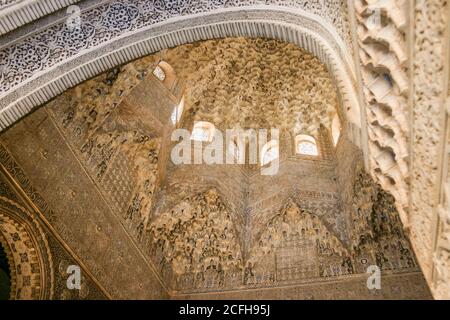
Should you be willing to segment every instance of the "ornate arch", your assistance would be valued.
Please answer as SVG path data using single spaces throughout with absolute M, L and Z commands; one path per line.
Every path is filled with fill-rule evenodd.
M 17 299 L 25 300 L 36 299 L 51 299 L 53 295 L 54 283 L 54 273 L 49 245 L 42 229 L 38 221 L 26 210 L 14 202 L 4 197 L 0 197 L 0 239 L 7 255 L 11 273 L 11 290 L 10 299 Z
M 108 12 L 121 5 L 127 14 L 126 31 L 122 30 L 116 25 L 103 26 L 103 32 L 111 35 L 106 40 L 99 30 L 82 30 L 77 41 L 70 41 L 62 26 L 63 21 L 36 34 L 26 37 L 20 41 L 8 44 L 0 50 L 0 56 L 5 61 L 0 76 L 2 83 L 0 90 L 0 129 L 4 129 L 28 113 L 35 107 L 42 104 L 71 87 L 83 81 L 115 66 L 160 50 L 191 42 L 216 38 L 240 36 L 273 38 L 293 43 L 309 51 L 320 59 L 328 68 L 338 87 L 347 119 L 358 127 L 361 127 L 359 104 L 355 89 L 356 81 L 350 45 L 342 39 L 342 30 L 338 31 L 328 20 L 303 8 L 294 8 L 270 5 L 234 6 L 195 8 L 191 6 L 188 14 L 181 12 L 173 14 L 162 11 L 148 24 L 132 19 L 135 8 L 132 4 L 109 3 L 104 9 Z M 82 19 L 95 19 L 95 11 L 99 8 L 92 8 L 83 12 Z M 26 69 L 31 65 L 28 61 L 39 61 L 33 65 L 35 69 Z M 57 47 L 57 43 L 64 43 L 63 47 Z M 52 47 L 44 43 L 52 43 Z

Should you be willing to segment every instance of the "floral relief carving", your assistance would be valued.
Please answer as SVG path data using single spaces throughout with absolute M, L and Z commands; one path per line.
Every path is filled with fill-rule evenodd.
M 15 44 L 0 50 L 0 93 L 6 92 L 38 72 L 54 65 L 79 53 L 126 33 L 178 16 L 183 16 L 212 11 L 223 8 L 240 7 L 255 5 L 273 4 L 285 7 L 299 8 L 321 16 L 336 28 L 343 39 L 350 45 L 346 1 L 342 0 L 316 1 L 301 2 L 295 1 L 259 1 L 255 0 L 237 1 L 202 1 L 198 2 L 184 1 L 128 1 L 110 1 L 82 12 L 81 16 L 82 26 L 74 32 L 70 32 L 65 23 L 56 24 L 27 37 Z

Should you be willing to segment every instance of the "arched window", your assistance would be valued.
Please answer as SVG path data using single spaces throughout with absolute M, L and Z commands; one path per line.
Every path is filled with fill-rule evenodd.
M 298 154 L 314 156 L 318 156 L 318 150 L 317 145 L 315 140 L 312 136 L 306 135 L 297 135 L 295 139 L 296 151 Z
M 336 146 L 338 142 L 340 135 L 341 128 L 339 118 L 337 114 L 336 114 L 333 119 L 332 121 L 332 125 L 331 129 L 333 141 L 334 145 Z
M 171 115 L 171 120 L 173 125 L 176 125 L 180 120 L 183 112 L 184 106 L 184 96 L 183 96 L 178 106 L 174 108 L 174 109 Z
M 279 149 L 278 142 L 275 140 L 271 140 L 265 144 L 261 150 L 261 158 L 260 156 L 261 165 L 263 166 L 271 162 L 279 157 Z
M 165 72 L 164 71 L 160 66 L 159 64 L 153 71 L 153 75 L 161 81 L 163 82 L 165 80 L 166 76 Z
M 208 122 L 202 121 L 200 121 L 195 123 L 192 131 L 191 138 L 193 140 L 207 142 L 213 141 L 212 140 L 214 136 L 215 128 L 213 124 Z
M 172 91 L 176 85 L 177 81 L 177 78 L 174 70 L 171 66 L 171 65 L 166 62 L 161 60 L 155 68 L 153 69 L 152 74 L 163 84 L 170 90 Z

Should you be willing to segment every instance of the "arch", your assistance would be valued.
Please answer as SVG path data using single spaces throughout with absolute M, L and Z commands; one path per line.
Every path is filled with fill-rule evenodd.
M 192 140 L 204 142 L 211 142 L 214 136 L 215 131 L 215 127 L 212 123 L 204 121 L 197 121 L 199 122 L 195 122 L 192 130 L 191 137 Z
M 64 8 L 80 1 L 81 0 L 61 0 L 57 1 L 49 0 L 31 1 L 11 0 L 9 1 L 2 1 L 0 4 L 0 10 L 4 11 L 0 17 L 0 35 L 2 35 L 24 25 L 51 13 Z
M 7 198 L 0 197 L 0 240 L 8 258 L 11 274 L 11 282 L 10 299 L 51 299 L 53 296 L 54 284 L 54 275 L 53 264 L 49 245 L 42 229 L 35 217 L 23 208 Z
M 295 137 L 295 145 L 296 153 L 302 155 L 314 156 L 318 156 L 319 152 L 316 141 L 314 137 L 308 135 L 300 134 Z
M 42 64 L 34 70 L 28 70 L 13 78 L 14 72 L 0 74 L 4 86 L 0 88 L 0 129 L 4 129 L 28 113 L 35 107 L 42 104 L 71 87 L 87 79 L 118 65 L 163 49 L 191 42 L 216 38 L 241 36 L 273 38 L 293 43 L 309 51 L 328 67 L 343 101 L 342 111 L 346 116 L 347 120 L 360 127 L 360 109 L 355 87 L 354 67 L 349 49 L 331 24 L 322 17 L 302 10 L 276 6 L 263 5 L 234 8 L 222 8 L 218 11 L 183 16 L 138 28 L 104 42 L 89 37 L 84 38 L 79 47 L 71 48 L 76 54 L 61 54 L 59 60 L 53 61 L 54 56 L 49 54 L 49 49 L 45 43 L 35 42 L 30 55 L 44 54 Z M 12 44 L 0 53 L 7 56 L 7 52 L 22 50 L 27 55 L 25 48 L 19 46 L 26 46 L 26 41 Z M 9 62 L 4 70 L 14 70 L 15 66 Z M 21 58 L 16 54 L 18 64 Z M 100 41 L 100 45 L 94 42 Z
M 274 140 L 272 140 L 268 142 L 262 147 L 261 152 L 260 158 L 261 166 L 263 166 L 268 164 L 279 157 L 279 145 L 278 141 Z

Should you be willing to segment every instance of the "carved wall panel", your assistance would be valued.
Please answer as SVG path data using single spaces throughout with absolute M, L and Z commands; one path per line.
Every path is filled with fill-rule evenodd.
M 172 279 L 168 279 L 177 290 L 188 290 L 230 286 L 229 281 L 240 274 L 243 268 L 242 261 L 242 254 L 230 215 L 215 188 L 203 192 L 184 199 L 169 211 L 161 214 L 151 222 L 148 229 L 150 234 L 152 255 L 160 267 L 162 272 L 168 267 L 172 268 Z
M 81 0 L 47 0 L 35 1 L 13 0 L 0 0 L 0 35 L 4 34 L 17 28 L 40 18 L 55 11 L 80 1 Z
M 350 258 L 346 250 L 338 238 L 326 228 L 318 216 L 298 207 L 292 199 L 288 199 L 283 209 L 267 223 L 266 228 L 251 251 L 249 259 L 246 263 L 246 272 L 244 276 L 244 284 L 276 283 L 291 282 L 297 280 L 334 276 L 352 273 Z
M 78 265 L 77 261 L 66 250 L 43 223 L 35 212 L 31 213 L 23 207 L 25 202 L 8 184 L 1 173 L 0 178 L 0 239 L 3 247 L 7 249 L 8 260 L 10 264 L 11 278 L 11 299 L 101 299 L 107 298 L 90 278 L 81 270 L 81 290 L 69 290 L 67 286 L 68 272 L 68 265 Z
M 314 192 L 309 194 L 297 193 L 294 197 L 286 199 L 281 209 L 266 222 L 262 231 L 250 246 L 240 247 L 239 233 L 226 205 L 215 188 L 204 189 L 183 197 L 152 218 L 148 231 L 151 239 L 152 255 L 162 274 L 175 290 L 182 293 L 207 291 L 212 292 L 229 289 L 277 286 L 284 283 L 289 284 L 335 278 L 342 279 L 350 275 L 364 274 L 370 265 L 378 265 L 384 274 L 411 273 L 419 271 L 412 249 L 404 233 L 393 196 L 384 191 L 361 169 L 355 176 L 353 207 L 350 213 L 352 230 L 349 243 L 342 242 L 330 223 L 330 217 L 322 214 L 320 209 L 304 199 L 317 197 Z M 336 216 L 344 214 L 335 211 Z
M 432 283 L 431 287 L 436 298 L 441 299 L 449 299 L 450 295 L 450 205 L 449 198 L 450 194 L 449 167 L 449 152 L 444 151 L 442 155 L 443 162 L 443 166 L 441 174 L 442 178 L 440 188 L 440 195 L 439 204 L 437 208 L 437 217 L 435 217 L 435 234 L 436 234 L 432 259 L 433 263 Z M 444 149 L 450 144 L 450 129 L 449 124 L 450 118 L 449 109 L 446 110 L 445 133 L 444 140 L 445 138 Z M 447 100 L 447 106 L 449 105 L 450 99 L 449 97 Z
M 167 297 L 167 291 L 152 271 L 150 261 L 142 253 L 146 243 L 144 238 L 139 244 L 138 232 L 138 225 L 124 225 L 124 218 L 115 212 L 108 201 L 94 185 L 95 177 L 90 178 L 59 133 L 47 115 L 44 126 L 42 122 L 43 110 L 32 115 L 28 120 L 38 122 L 43 126 L 28 135 L 19 125 L 8 132 L 8 136 L 2 134 L 2 141 L 21 162 L 19 167 L 3 147 L 0 153 L 2 164 L 10 173 L 39 210 L 45 220 L 59 237 L 59 241 L 66 242 L 79 259 L 76 264 L 85 263 L 84 274 L 96 279 L 96 284 L 103 293 L 102 298 L 123 298 L 132 296 L 144 298 Z M 54 297 L 73 299 L 82 297 L 87 293 L 67 292 L 64 288 L 64 278 L 57 266 L 59 290 Z M 36 144 L 41 144 L 40 151 L 47 150 L 49 155 L 36 157 L 25 155 L 28 151 L 34 152 Z M 88 297 L 99 297 L 98 290 L 90 287 Z M 29 180 L 20 166 L 32 174 Z M 15 137 L 19 137 L 20 143 L 11 142 Z M 43 168 L 45 172 L 36 172 L 35 168 Z M 68 257 L 62 256 L 60 260 L 71 261 Z M 39 192 L 33 187 L 34 183 L 38 187 Z M 43 196 L 49 199 L 44 201 Z M 133 272 L 127 270 L 133 268 Z M 14 148 L 19 145 L 19 149 Z
M 359 149 L 341 145 L 336 152 L 326 135 L 332 120 L 339 105 L 336 83 L 321 60 L 292 45 L 274 40 L 232 38 L 185 45 L 135 61 L 86 82 L 62 94 L 26 120 L 37 128 L 43 123 L 55 127 L 59 142 L 67 145 L 74 158 L 99 192 L 99 196 L 119 219 L 130 242 L 138 247 L 151 272 L 155 269 L 164 288 L 183 294 L 266 287 L 333 280 L 347 282 L 364 274 L 369 265 L 378 265 L 386 275 L 420 272 L 398 215 L 407 223 L 408 152 L 406 94 L 409 88 L 405 56 L 404 13 L 403 2 L 370 1 L 381 11 L 381 25 L 370 26 L 368 2 L 360 0 L 358 10 L 362 71 L 365 84 L 373 174 L 380 186 L 365 173 L 357 171 L 361 166 Z M 165 181 L 160 174 L 166 164 L 161 161 L 166 136 L 161 133 L 166 123 L 147 122 L 144 126 L 136 111 L 140 103 L 135 88 L 153 79 L 152 70 L 160 57 L 169 62 L 187 83 L 185 112 L 181 125 L 190 130 L 193 120 L 211 121 L 222 129 L 240 127 L 293 129 L 293 134 L 306 133 L 318 136 L 320 157 L 306 159 L 293 154 L 292 149 L 281 156 L 280 175 L 269 180 L 258 176 L 257 171 L 235 167 L 227 172 L 231 176 L 229 182 L 222 179 L 226 174 L 216 167 L 176 167 L 169 162 Z M 25 76 L 24 80 L 58 61 L 75 56 L 80 52 L 130 30 L 144 18 L 140 13 L 142 3 L 114 3 L 85 12 L 96 23 L 83 25 L 85 29 L 69 53 L 41 46 L 30 63 L 38 68 Z M 153 9 L 162 6 L 167 18 L 180 13 L 167 2 L 147 4 Z M 56 24 L 57 34 L 55 47 L 64 46 L 70 37 Z M 170 106 L 156 96 L 157 101 L 150 113 Z M 12 80 L 17 73 L 6 62 L 2 67 Z M 110 24 L 100 36 L 97 30 L 106 20 Z M 54 155 L 39 149 L 39 157 L 46 159 Z M 26 154 L 32 150 L 29 146 L 22 151 L 15 147 L 15 153 Z M 314 8 L 323 4 L 319 1 L 303 3 Z M 282 147 L 289 145 L 289 135 L 283 135 Z M 445 267 L 446 253 L 442 251 L 439 260 Z M 101 232 L 100 226 L 90 226 L 90 232 Z M 17 50 L 31 50 L 37 47 L 25 45 Z M 7 52 L 8 60 L 17 51 Z M 119 252 L 117 259 L 122 261 L 124 254 Z M 161 96 L 170 95 L 169 91 L 161 91 Z M 62 297 L 71 298 L 70 294 L 61 293 Z M 75 197 L 76 191 L 66 193 Z
M 198 293 L 175 294 L 172 298 L 177 299 L 237 299 L 262 300 L 266 299 L 305 300 L 343 300 L 341 299 L 359 300 L 398 299 L 399 298 L 411 300 L 422 299 L 432 299 L 422 275 L 419 273 L 407 273 L 401 274 L 384 275 L 382 289 L 375 291 L 367 289 L 366 284 L 367 279 L 366 275 L 356 275 L 340 280 L 338 285 L 333 281 L 329 282 L 325 281 L 321 282 L 305 283 L 290 286 L 265 288 L 264 291 L 258 288 L 233 291 Z
M 356 261 L 356 269 L 362 272 L 365 265 L 377 264 L 384 271 L 392 271 L 417 270 L 418 268 L 414 254 L 409 241 L 404 232 L 403 226 L 397 211 L 394 198 L 391 194 L 383 190 L 379 184 L 374 183 L 370 175 L 360 170 L 357 174 L 354 186 L 354 197 L 352 215 L 352 225 L 353 229 L 352 234 L 351 245 Z
M 444 65 L 444 77 L 443 86 L 435 92 L 446 95 L 445 101 L 441 109 L 439 118 L 443 118 L 441 124 L 441 134 L 439 146 L 441 154 L 438 153 L 438 160 L 441 166 L 438 174 L 439 182 L 436 187 L 438 198 L 438 204 L 433 214 L 432 224 L 433 240 L 433 250 L 432 259 L 433 263 L 431 277 L 431 289 L 434 295 L 438 299 L 450 299 L 450 203 L 449 198 L 450 194 L 449 169 L 449 161 L 450 157 L 448 148 L 450 141 L 450 70 L 450 42 L 449 38 L 450 32 L 450 7 L 447 3 L 446 7 L 440 8 L 444 11 L 447 10 L 446 31 L 444 31 L 441 47 L 445 56 Z M 442 29 L 442 19 L 435 20 Z M 432 115 L 437 116 L 437 113 Z
M 158 158 L 161 141 L 156 135 L 156 131 L 132 130 L 132 123 L 121 125 L 123 121 L 120 114 L 122 101 L 145 77 L 149 75 L 157 60 L 156 56 L 151 56 L 122 67 L 114 69 L 75 88 L 54 99 L 46 107 L 56 123 L 83 163 L 90 174 L 113 205 L 116 211 L 140 238 L 149 215 L 152 204 L 151 200 L 156 187 Z
M 449 12 L 449 5 L 447 1 L 434 0 L 430 1 L 416 0 L 413 9 L 415 27 L 412 57 L 414 58 L 412 84 L 414 88 L 414 95 L 412 99 L 412 124 L 411 203 L 411 240 L 425 276 L 436 298 L 449 298 L 448 286 L 450 279 L 447 272 L 449 267 L 446 243 L 446 236 L 448 209 L 446 203 L 446 189 L 448 164 L 446 158 L 448 143 L 448 137 L 446 131 L 446 106 L 445 101 L 448 96 L 448 70 L 449 62 L 448 58 L 449 42 L 448 34 Z

